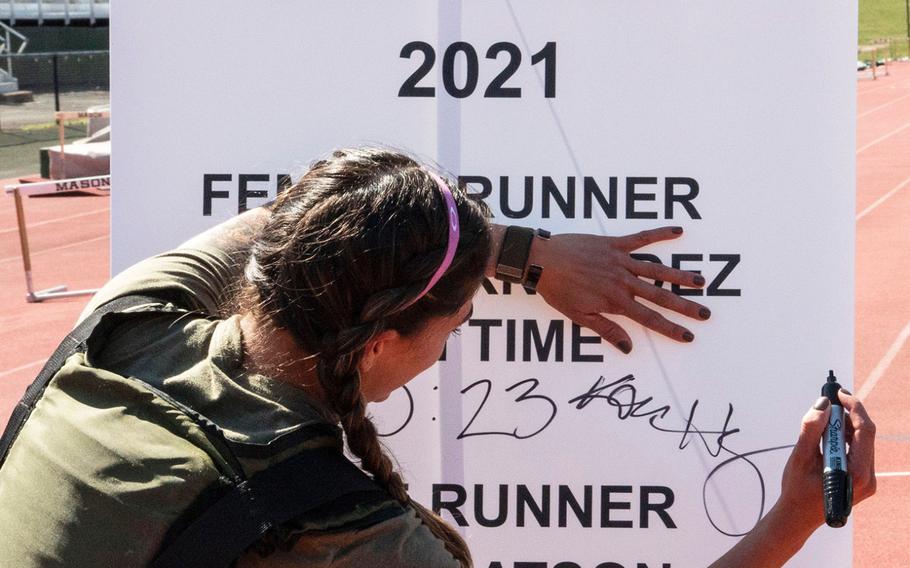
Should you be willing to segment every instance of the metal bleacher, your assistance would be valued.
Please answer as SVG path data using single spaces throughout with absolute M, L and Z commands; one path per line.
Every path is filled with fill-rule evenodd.
M 0 20 L 14 27 L 18 23 L 22 25 L 59 25 L 82 24 L 95 25 L 99 23 L 107 23 L 109 18 L 110 6 L 109 0 L 0 0 Z
M 0 94 L 5 96 L 18 91 L 19 85 L 18 80 L 13 76 L 12 56 L 23 52 L 29 39 L 14 27 L 18 25 L 23 26 L 83 26 L 107 25 L 109 21 L 110 4 L 109 0 L 0 0 L 0 66 Z

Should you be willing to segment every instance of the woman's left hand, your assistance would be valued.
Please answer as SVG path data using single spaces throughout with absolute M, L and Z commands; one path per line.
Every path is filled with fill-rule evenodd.
M 624 353 L 632 351 L 632 341 L 623 327 L 602 315 L 606 313 L 626 316 L 648 328 L 681 342 L 692 342 L 695 335 L 686 328 L 669 320 L 661 314 L 640 302 L 640 298 L 694 319 L 705 320 L 710 317 L 710 310 L 701 304 L 688 300 L 642 279 L 656 280 L 694 288 L 704 287 L 705 280 L 701 275 L 633 258 L 631 252 L 654 243 L 679 238 L 682 234 L 681 227 L 664 227 L 619 237 L 609 237 L 586 234 L 554 234 L 548 242 L 536 238 L 532 248 L 530 262 L 544 268 L 537 290 L 550 305 L 578 324 L 591 329 Z

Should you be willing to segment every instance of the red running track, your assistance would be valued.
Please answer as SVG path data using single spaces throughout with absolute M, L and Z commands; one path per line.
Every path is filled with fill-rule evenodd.
M 876 469 L 878 473 L 878 493 L 855 511 L 854 566 L 863 568 L 910 567 L 910 549 L 905 528 L 910 520 L 910 429 L 901 413 L 910 405 L 907 388 L 910 365 L 910 296 L 907 284 L 910 280 L 910 64 L 890 65 L 891 75 L 874 81 L 859 81 L 857 92 L 857 175 L 855 388 L 855 393 L 862 397 L 877 426 Z
M 878 427 L 877 448 L 878 494 L 855 510 L 854 563 L 855 568 L 910 567 L 910 543 L 904 535 L 910 523 L 910 430 L 902 414 L 910 405 L 907 385 L 910 366 L 910 206 L 910 64 L 892 64 L 889 77 L 857 82 L 857 170 L 855 392 L 863 398 Z M 0 199 L 0 257 L 0 424 L 4 424 L 17 400 L 85 305 L 87 297 L 54 300 L 36 304 L 27 304 L 12 198 Z M 26 209 L 37 289 L 66 283 L 71 289 L 98 287 L 106 280 L 109 269 L 109 200 L 103 197 L 27 198 Z

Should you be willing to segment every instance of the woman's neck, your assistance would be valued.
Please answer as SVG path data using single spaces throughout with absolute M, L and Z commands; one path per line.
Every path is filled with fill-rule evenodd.
M 262 318 L 251 311 L 241 315 L 240 325 L 243 350 L 243 366 L 246 370 L 285 382 L 303 390 L 311 397 L 323 404 L 327 403 L 325 392 L 320 383 L 316 367 L 317 356 L 306 353 L 300 349 L 290 332 L 275 326 L 270 322 L 263 322 Z

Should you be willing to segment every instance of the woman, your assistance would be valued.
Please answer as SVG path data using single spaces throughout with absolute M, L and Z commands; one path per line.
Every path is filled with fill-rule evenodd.
M 380 490 L 345 493 L 271 529 L 237 560 L 239 566 L 471 566 L 470 553 L 460 535 L 434 514 L 409 498 L 403 481 L 381 446 L 365 405 L 382 400 L 438 359 L 447 337 L 471 316 L 471 300 L 485 274 L 492 277 L 508 255 L 499 250 L 505 229 L 489 226 L 484 206 L 408 157 L 383 149 L 342 150 L 317 164 L 271 208 L 252 211 L 196 237 L 177 250 L 140 263 L 112 280 L 92 301 L 86 314 L 116 298 L 139 294 L 150 297 L 139 305 L 105 316 L 79 351 L 56 373 L 10 449 L 0 473 L 0 565 L 144 566 L 173 546 L 225 493 L 226 479 L 250 479 L 322 448 L 337 456 L 345 443 Z M 600 313 L 621 313 L 680 341 L 692 341 L 692 333 L 635 301 L 640 296 L 690 317 L 708 319 L 706 308 L 643 282 L 638 276 L 693 286 L 704 285 L 700 276 L 633 260 L 628 253 L 635 248 L 679 235 L 682 231 L 668 228 L 615 239 L 575 236 L 533 241 L 527 263 L 543 267 L 537 287 L 545 299 L 572 319 L 597 331 L 624 353 L 632 349 L 627 333 Z M 719 561 L 718 566 L 765 566 L 781 564 L 821 522 L 820 468 L 817 447 L 826 410 L 817 405 L 806 417 L 800 439 L 785 473 L 781 501 L 750 535 Z M 856 425 L 852 450 L 857 501 L 873 491 L 871 423 L 857 400 L 841 396 Z M 771 557 L 755 539 L 778 538 Z

